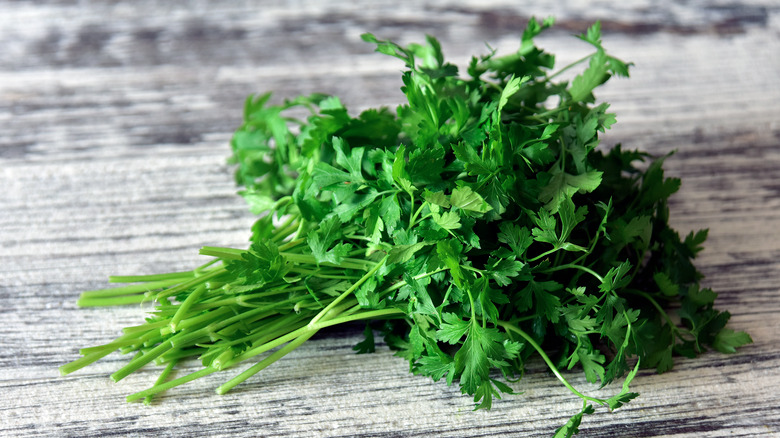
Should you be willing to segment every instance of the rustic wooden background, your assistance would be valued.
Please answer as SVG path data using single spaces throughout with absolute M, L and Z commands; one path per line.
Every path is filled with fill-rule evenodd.
M 780 436 L 780 24 L 780 6 L 776 0 L 720 1 L 512 1 L 508 0 L 370 1 L 67 1 L 26 2 L 0 0 L 0 401 L 0 435 L 11 437 L 50 436 L 421 436 L 547 436 L 580 405 L 541 365 L 534 366 L 518 388 L 526 393 L 503 399 L 489 412 L 471 412 L 472 402 L 455 388 L 407 374 L 407 364 L 380 345 L 377 354 L 356 356 L 351 349 L 360 334 L 350 327 L 317 338 L 224 397 L 212 391 L 226 376 L 215 374 L 169 392 L 153 406 L 125 403 L 124 396 L 148 386 L 156 377 L 155 369 L 144 370 L 115 385 L 107 376 L 128 358 L 115 354 L 85 370 L 60 378 L 56 367 L 76 358 L 79 347 L 110 341 L 124 325 L 134 325 L 143 317 L 139 308 L 81 309 L 74 306 L 80 291 L 103 287 L 107 275 L 164 272 L 196 266 L 200 245 L 244 246 L 253 220 L 236 192 L 226 160 L 228 139 L 239 122 L 243 98 L 249 93 L 275 90 L 277 99 L 318 91 L 339 95 L 352 110 L 400 103 L 399 62 L 373 52 L 358 36 L 367 31 L 402 42 L 421 41 L 427 32 L 440 38 L 448 57 L 463 66 L 471 55 L 485 53 L 485 44 L 512 51 L 529 16 L 557 16 L 558 26 L 537 41 L 565 63 L 588 50 L 570 37 L 598 19 L 603 22 L 605 45 L 617 56 L 634 62 L 633 79 L 613 81 L 596 96 L 613 104 L 619 122 L 603 141 L 660 153 L 679 151 L 667 161 L 668 173 L 682 177 L 684 186 L 672 205 L 673 222 L 682 231 L 709 227 L 711 236 L 698 263 L 706 275 L 705 284 L 720 293 L 718 306 L 732 311 L 732 328 L 749 331 L 755 342 L 732 357 L 713 352 L 695 360 L 678 359 L 674 371 L 659 376 L 643 371 L 633 387 L 643 395 L 616 413 L 599 412 L 584 421 L 582 437 L 731 437 Z M 582 378 L 573 376 L 576 385 L 589 388 Z

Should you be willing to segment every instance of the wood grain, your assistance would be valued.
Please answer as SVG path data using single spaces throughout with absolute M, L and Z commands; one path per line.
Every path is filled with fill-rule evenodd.
M 694 360 L 677 359 L 675 370 L 660 376 L 644 371 L 635 382 L 641 397 L 615 413 L 600 412 L 586 419 L 581 437 L 735 437 L 780 436 L 780 195 L 780 127 L 776 105 L 780 100 L 780 8 L 774 0 L 661 2 L 545 1 L 313 1 L 111 2 L 75 1 L 21 2 L 1 0 L 0 9 L 0 357 L 0 437 L 193 436 L 442 436 L 547 436 L 580 406 L 537 362 L 516 388 L 525 394 L 504 398 L 490 412 L 471 412 L 472 402 L 454 387 L 409 375 L 406 363 L 381 346 L 373 356 L 352 354 L 360 332 L 351 326 L 323 334 L 224 397 L 212 392 L 226 377 L 215 374 L 166 393 L 153 407 L 124 403 L 124 396 L 149 385 L 157 376 L 153 366 L 116 384 L 107 377 L 128 359 L 117 354 L 73 375 L 59 377 L 56 367 L 77 357 L 78 348 L 111 340 L 123 326 L 137 323 L 143 315 L 139 308 L 79 309 L 74 305 L 80 291 L 102 287 L 108 275 L 163 272 L 190 268 L 200 261 L 196 251 L 202 245 L 245 245 L 252 219 L 236 192 L 225 157 L 246 94 L 274 90 L 277 99 L 318 91 L 339 95 L 352 110 L 400 103 L 399 63 L 374 53 L 358 36 L 367 31 L 403 42 L 420 41 L 427 32 L 440 38 L 446 54 L 461 66 L 488 44 L 500 50 L 513 50 L 527 17 L 555 15 L 559 26 L 538 40 L 564 64 L 588 50 L 571 39 L 595 20 L 603 21 L 605 45 L 617 56 L 635 62 L 631 80 L 613 80 L 597 97 L 611 103 L 620 120 L 603 142 L 660 153 L 678 151 L 667 162 L 667 173 L 683 178 L 683 187 L 672 203 L 673 222 L 682 232 L 709 227 L 711 236 L 697 264 L 707 276 L 705 283 L 719 293 L 718 306 L 732 312 L 732 328 L 750 332 L 755 342 L 731 357 L 712 352 Z M 576 373 L 574 385 L 590 388 Z

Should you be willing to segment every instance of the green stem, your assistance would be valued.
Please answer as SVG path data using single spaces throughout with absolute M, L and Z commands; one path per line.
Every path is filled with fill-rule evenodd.
M 369 319 L 394 315 L 402 315 L 406 313 L 399 309 L 381 309 L 383 310 L 368 311 L 355 315 L 343 316 L 330 319 L 313 325 L 309 324 L 292 333 L 300 332 L 300 334 L 294 338 L 286 345 L 222 385 L 215 390 L 219 394 L 223 394 L 227 392 L 250 377 L 277 361 L 290 352 L 297 348 L 323 328 L 344 323 L 365 319 Z
M 663 317 L 666 321 L 670 328 L 677 338 L 681 340 L 686 341 L 682 335 L 682 330 L 673 322 L 668 314 L 658 303 L 652 296 L 645 292 L 633 289 L 623 289 L 623 293 L 624 292 L 639 296 L 644 298 L 651 303 L 651 304 Z
M 529 260 L 527 260 L 527 264 L 538 260 L 556 252 L 560 249 L 556 247 L 545 252 L 540 254 L 537 256 Z
M 220 319 L 227 314 L 233 313 L 235 311 L 229 307 L 224 307 L 208 312 L 196 315 L 182 320 L 176 327 L 181 330 L 199 326 L 205 324 L 207 324 L 212 321 Z M 160 328 L 160 335 L 168 335 L 173 333 L 171 330 L 170 325 Z
M 409 227 L 408 225 L 407 231 L 411 229 L 416 223 L 416 219 L 421 213 L 426 204 L 426 202 L 424 202 L 415 210 L 410 218 Z M 413 204 L 412 206 L 412 210 L 414 208 Z
M 219 370 L 209 367 L 205 368 L 190 374 L 167 382 L 159 385 L 155 385 L 149 389 L 132 394 L 126 397 L 126 401 L 130 402 L 146 398 L 147 397 L 167 390 L 172 388 L 197 379 L 213 373 Z
M 308 324 L 289 332 L 273 340 L 266 342 L 258 342 L 256 346 L 242 353 L 223 366 L 223 368 L 227 368 L 245 360 L 263 353 L 286 343 L 304 334 L 309 330 L 317 331 L 323 328 L 338 324 L 366 319 L 370 319 L 393 314 L 402 314 L 403 311 L 396 309 L 384 309 L 380 310 L 363 312 L 357 315 L 352 315 L 344 317 L 336 317 L 314 323 L 309 322 Z
M 144 275 L 122 276 L 109 276 L 109 283 L 128 283 L 145 282 L 166 281 L 175 280 L 179 281 L 196 276 L 194 271 L 186 271 L 184 272 L 176 272 L 161 274 Z
M 206 284 L 200 284 L 195 288 L 179 306 L 176 312 L 171 319 L 169 325 L 172 333 L 177 332 L 177 326 L 180 322 L 188 313 L 193 304 L 198 300 L 206 289 Z
M 583 57 L 567 65 L 551 75 L 546 77 L 545 82 L 549 81 L 560 75 L 570 69 L 591 58 L 594 54 L 590 54 Z
M 318 263 L 315 257 L 310 254 L 300 254 L 285 252 L 280 252 L 280 254 L 290 262 L 298 264 L 304 264 L 317 265 L 327 267 L 336 267 L 348 269 L 362 270 L 371 269 L 376 263 L 363 259 L 349 258 L 345 258 L 338 264 L 326 262 Z
M 548 272 L 552 272 L 565 269 L 577 269 L 585 272 L 593 276 L 601 283 L 605 282 L 604 281 L 603 277 L 596 272 L 589 268 L 581 265 L 575 264 L 567 264 L 563 265 L 560 265 L 549 268 L 542 271 L 546 273 Z
M 169 341 L 174 348 L 184 348 L 198 339 L 222 329 L 235 323 L 249 324 L 255 321 L 263 319 L 276 313 L 265 308 L 257 308 L 234 316 L 223 320 L 217 320 L 200 329 L 195 330 L 180 337 L 172 338 Z
M 136 326 L 129 326 L 122 329 L 123 333 L 128 334 L 148 331 L 152 329 L 159 329 L 163 327 L 168 325 L 168 319 L 163 320 L 155 321 Z
M 176 294 L 206 282 L 227 272 L 223 266 L 212 270 L 202 275 L 195 277 L 188 281 L 179 284 L 168 289 L 162 291 L 157 294 L 156 298 L 158 301 Z
M 223 366 L 223 368 L 228 368 L 238 363 L 263 353 L 286 343 L 302 335 L 308 327 L 305 325 L 270 341 L 257 342 L 256 346 L 243 352 L 239 355 L 235 357 Z
M 112 352 L 124 347 L 132 345 L 137 343 L 137 339 L 129 339 L 121 341 L 115 341 L 105 344 L 97 346 L 83 348 L 79 350 L 79 354 L 83 356 L 88 356 L 98 352 L 105 351 Z
M 216 257 L 225 260 L 240 260 L 242 259 L 241 255 L 246 252 L 246 250 L 231 248 L 224 247 L 204 246 L 199 250 L 199 254 L 209 256 Z
M 397 290 L 408 284 L 405 281 L 401 280 L 388 287 L 379 293 L 380 295 L 384 295 L 390 292 Z M 428 277 L 440 272 L 450 269 L 446 267 L 444 268 L 440 268 L 436 270 L 429 272 L 417 275 L 413 277 L 416 281 L 417 280 Z
M 548 121 L 550 116 L 557 114 L 557 113 L 568 109 L 566 106 L 561 106 L 536 114 L 527 116 L 527 118 L 539 121 L 545 123 Z
M 296 314 L 292 313 L 276 319 L 268 323 L 255 329 L 249 334 L 240 338 L 227 341 L 222 341 L 213 345 L 214 349 L 228 349 L 233 346 L 244 343 L 249 343 L 262 345 L 291 331 L 297 330 L 306 324 L 301 317 Z M 221 360 L 217 362 L 215 358 L 210 365 L 219 369 L 223 369 L 229 366 L 235 355 L 227 360 Z M 206 354 L 201 359 L 207 359 Z
M 217 388 L 216 391 L 220 395 L 225 393 L 234 387 L 281 358 L 298 347 L 314 335 L 317 331 L 310 331 L 296 338 L 283 347 L 225 383 Z
M 178 360 L 171 360 L 166 366 L 159 376 L 155 383 L 155 386 L 162 385 L 167 379 L 178 362 Z M 150 405 L 153 399 L 153 395 L 149 395 L 144 398 L 144 405 Z
M 524 338 L 537 352 L 542 358 L 549 368 L 562 384 L 573 393 L 583 399 L 602 405 L 606 405 L 606 400 L 590 397 L 583 394 L 571 385 L 563 376 L 546 353 L 534 339 L 524 331 L 515 325 L 502 321 L 498 321 L 497 324 L 501 326 L 506 330 L 514 332 Z
M 116 350 L 112 349 L 104 349 L 106 350 L 96 351 L 88 355 L 82 357 L 62 366 L 59 368 L 60 374 L 64 376 L 89 365 L 95 362 L 111 353 Z
M 306 242 L 306 238 L 297 238 L 283 244 L 278 247 L 279 251 L 287 251 L 297 246 Z
M 272 239 L 273 242 L 278 244 L 278 243 L 283 241 L 291 235 L 297 231 L 299 224 L 294 222 L 298 217 L 294 215 L 291 215 L 286 222 L 282 224 L 277 228 L 275 230 Z
M 273 232 L 276 236 L 283 236 L 285 237 L 296 229 L 298 228 L 298 224 L 294 222 L 299 218 L 297 215 L 290 214 L 292 215 L 288 215 L 287 219 L 281 224 L 274 229 Z M 287 228 L 292 228 L 293 230 L 289 232 L 282 232 Z
M 433 216 L 433 214 L 431 213 L 429 213 L 425 215 L 416 220 L 412 226 L 412 227 L 425 220 Z M 450 234 L 452 234 L 451 232 Z
M 289 269 L 289 271 L 297 274 L 301 274 L 314 276 L 318 278 L 329 279 L 355 280 L 360 278 L 360 276 L 354 275 L 348 275 L 340 274 L 342 275 L 334 274 L 330 274 L 322 273 L 317 270 L 310 270 L 299 268 L 294 267 Z
M 414 211 L 413 213 L 415 203 L 414 200 L 414 191 L 412 190 L 408 192 L 410 196 L 410 214 L 411 212 L 409 223 L 407 230 L 407 231 L 412 229 L 414 222 L 414 215 L 415 217 Z M 423 203 L 420 208 L 422 208 Z
M 486 177 L 473 189 L 475 192 L 481 189 L 484 185 L 486 183 L 493 178 L 501 171 L 504 169 L 500 167 L 498 168 L 492 172 Z M 518 150 L 520 149 L 519 147 Z
M 123 367 L 111 375 L 112 381 L 117 382 L 126 377 L 130 374 L 147 364 L 156 358 L 172 348 L 171 344 L 168 342 L 163 342 L 145 353 L 141 356 L 135 358 Z
M 87 299 L 101 299 L 110 298 L 127 295 L 141 294 L 173 285 L 179 282 L 184 278 L 192 278 L 192 274 L 191 276 L 155 281 L 151 281 L 141 284 L 132 285 L 96 290 L 82 292 L 80 296 L 80 300 Z
M 351 294 L 367 280 L 375 274 L 385 263 L 389 256 L 389 255 L 383 258 L 380 262 L 376 263 L 374 267 L 354 283 L 345 291 L 335 299 L 314 317 L 309 324 L 311 327 L 324 317 L 339 303 Z
M 111 343 L 96 347 L 95 347 L 87 354 L 82 357 L 60 367 L 59 370 L 62 375 L 66 375 L 82 368 L 102 358 L 115 351 L 114 345 L 128 341 L 133 342 L 138 338 L 137 333 L 127 333 L 118 337 Z
M 125 296 L 122 296 L 110 298 L 79 298 L 76 304 L 80 307 L 103 307 L 124 305 L 131 304 L 140 304 L 152 300 L 151 297 L 143 295 L 129 295 Z

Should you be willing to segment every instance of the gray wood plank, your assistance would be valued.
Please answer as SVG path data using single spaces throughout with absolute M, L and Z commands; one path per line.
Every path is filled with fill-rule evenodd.
M 597 97 L 611 103 L 620 120 L 603 142 L 660 153 L 678 150 L 667 162 L 667 173 L 683 178 L 683 187 L 672 203 L 672 219 L 681 232 L 709 227 L 711 236 L 698 262 L 708 286 L 720 293 L 717 306 L 732 311 L 732 328 L 749 331 L 755 342 L 732 357 L 712 352 L 694 360 L 678 359 L 674 371 L 661 375 L 643 371 L 634 385 L 641 397 L 615 413 L 600 412 L 584 421 L 583 437 L 723 437 L 780 435 L 780 303 L 780 184 L 780 132 L 776 102 L 780 101 L 780 8 L 775 1 L 599 2 L 430 1 L 425 4 L 408 1 L 147 2 L 0 2 L 0 317 L 0 436 L 547 436 L 580 406 L 537 362 L 516 388 L 525 393 L 500 400 L 490 412 L 471 412 L 472 402 L 455 388 L 408 374 L 408 365 L 381 345 L 376 354 L 356 356 L 351 350 L 360 332 L 351 326 L 319 336 L 226 396 L 212 392 L 227 376 L 216 374 L 168 392 L 152 406 L 124 403 L 124 396 L 154 382 L 157 370 L 151 366 L 115 385 L 107 376 L 128 360 L 117 353 L 78 373 L 60 378 L 56 367 L 77 357 L 78 348 L 111 340 L 123 326 L 137 324 L 143 314 L 139 308 L 79 309 L 74 304 L 80 291 L 102 287 L 108 275 L 163 272 L 194 267 L 200 245 L 244 246 L 252 219 L 236 192 L 226 158 L 231 130 L 238 125 L 243 100 L 248 93 L 274 90 L 277 99 L 318 91 L 339 95 L 353 109 L 400 103 L 399 63 L 376 54 L 358 36 L 365 31 L 404 42 L 421 40 L 426 32 L 440 37 L 446 54 L 463 66 L 472 54 L 485 53 L 485 41 L 500 50 L 513 50 L 528 16 L 556 15 L 559 26 L 538 40 L 564 64 L 588 50 L 569 37 L 599 18 L 604 24 L 606 46 L 615 55 L 635 63 L 631 79 L 611 82 Z M 592 389 L 580 376 L 572 374 L 575 386 Z

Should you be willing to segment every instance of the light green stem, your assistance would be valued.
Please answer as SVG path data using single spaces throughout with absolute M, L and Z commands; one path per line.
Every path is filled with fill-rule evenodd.
M 315 316 L 308 325 L 310 326 L 315 325 L 318 321 L 324 317 L 339 303 L 351 294 L 366 281 L 376 273 L 385 263 L 389 256 L 386 256 L 368 272 L 362 277 L 354 283 L 345 291 Z
M 317 331 L 309 331 L 296 338 L 283 347 L 246 370 L 240 374 L 217 388 L 216 391 L 220 395 L 225 393 L 234 387 L 260 371 L 298 347 L 314 335 Z
M 155 383 L 155 386 L 162 385 L 167 379 L 178 362 L 178 360 L 176 359 L 170 361 L 166 366 L 159 376 Z M 150 405 L 154 396 L 150 394 L 144 398 L 144 405 Z
M 146 390 L 132 394 L 126 397 L 126 401 L 130 402 L 146 398 L 147 397 L 167 390 L 180 385 L 197 379 L 213 373 L 219 370 L 209 367 L 205 368 L 180 378 L 169 381 L 160 385 L 156 385 Z
M 206 284 L 200 284 L 195 288 L 179 306 L 176 312 L 171 319 L 169 325 L 172 333 L 177 332 L 177 326 L 187 315 L 192 306 L 201 296 L 206 289 Z
M 606 400 L 590 397 L 583 394 L 571 385 L 562 375 L 549 357 L 537 342 L 523 330 L 516 326 L 507 322 L 499 321 L 498 325 L 523 337 L 538 353 L 553 373 L 563 384 L 567 388 L 573 393 L 583 399 L 602 405 L 607 404 Z

